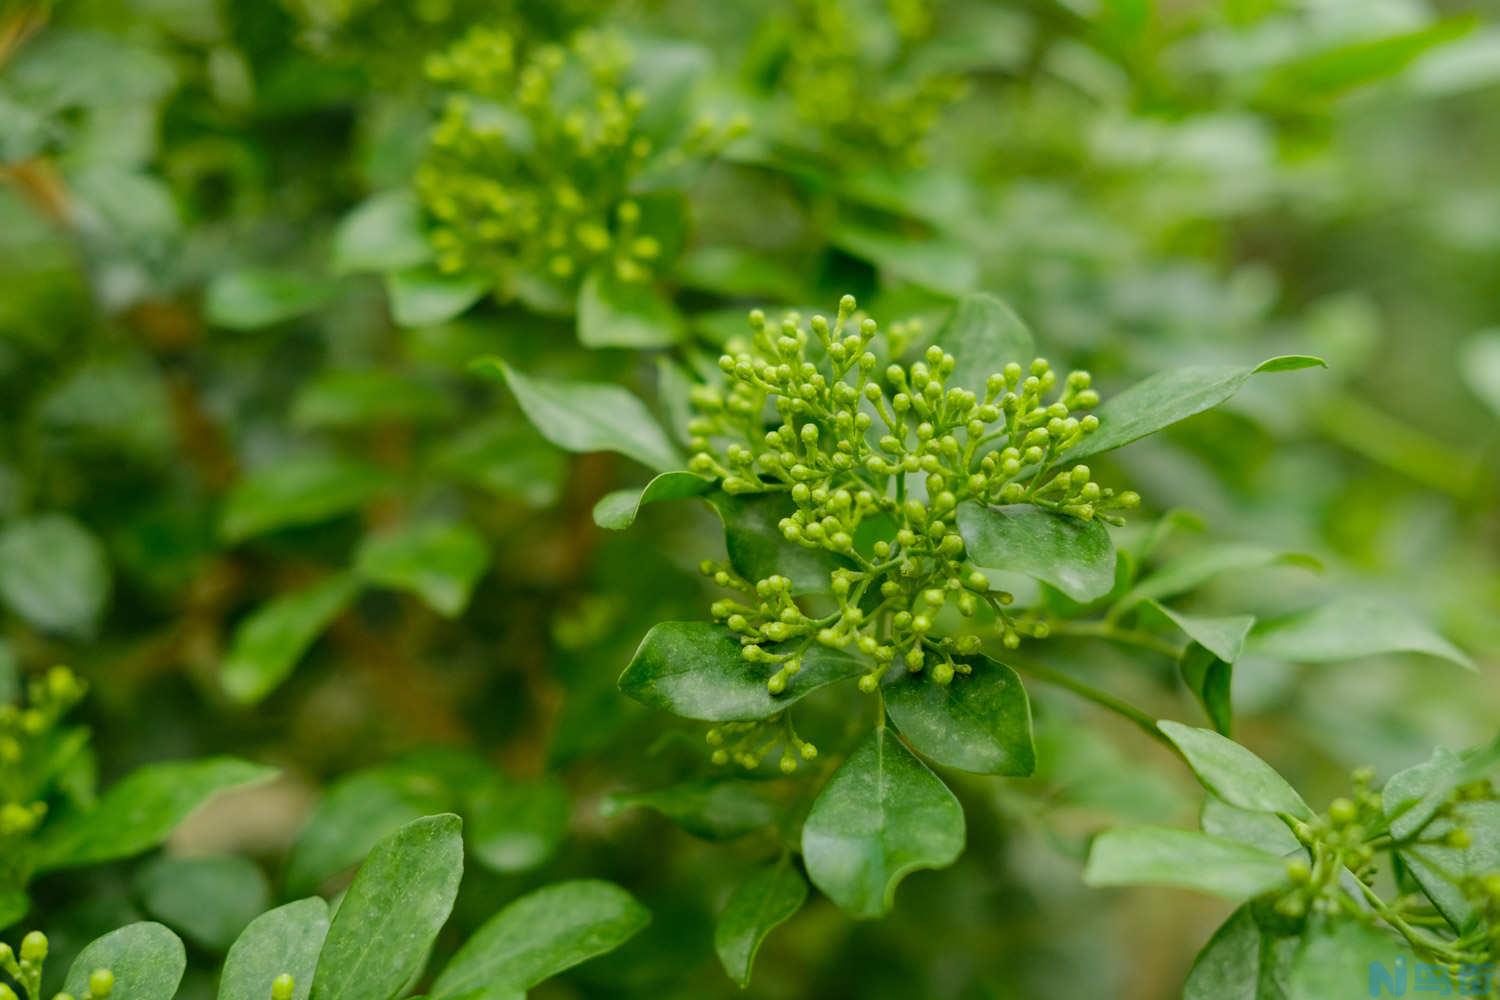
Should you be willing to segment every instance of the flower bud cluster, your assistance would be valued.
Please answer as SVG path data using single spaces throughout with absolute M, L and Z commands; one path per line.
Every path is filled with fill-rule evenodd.
M 750 340 L 731 344 L 719 363 L 727 384 L 695 391 L 691 470 L 715 478 L 729 494 L 783 494 L 790 510 L 777 526 L 788 543 L 830 554 L 843 564 L 832 571 L 828 587 L 838 606 L 830 615 L 812 615 L 793 597 L 791 580 L 777 574 L 755 582 L 739 579 L 729 567 L 705 563 L 704 572 L 738 595 L 715 602 L 712 614 L 740 636 L 745 659 L 777 666 L 766 683 L 773 694 L 782 692 L 810 642 L 858 651 L 873 665 L 860 686 L 872 693 L 892 666 L 929 674 L 940 685 L 969 670 L 961 658 L 979 651 L 980 634 L 947 635 L 938 617 L 950 608 L 962 619 L 993 615 L 1001 643 L 1013 649 L 1024 635 L 1045 636 L 1046 622 L 1014 620 L 1004 609 L 1012 600 L 967 561 L 956 512 L 965 501 L 1034 505 L 1083 519 L 1119 520 L 1118 511 L 1138 504 L 1138 496 L 1100 487 L 1086 466 L 1057 467 L 1066 452 L 1099 426 L 1087 411 L 1099 402 L 1085 371 L 1059 378 L 1045 360 L 1010 365 L 988 379 L 982 394 L 948 383 L 957 362 L 936 345 L 910 366 L 883 365 L 872 348 L 879 327 L 874 319 L 857 316 L 855 299 L 845 295 L 833 320 L 789 314 L 777 325 L 752 312 Z
M 43 972 L 49 949 L 49 940 L 42 932 L 33 930 L 22 939 L 18 957 L 9 944 L 0 941 L 0 970 L 10 977 L 21 990 L 21 996 L 10 986 L 0 982 L 0 1000 L 38 1000 L 42 1000 L 42 986 Z M 80 998 L 64 992 L 56 994 L 53 1000 L 108 1000 L 114 992 L 115 978 L 109 969 L 96 969 L 90 974 L 86 991 Z
M 712 749 L 711 761 L 720 766 L 733 762 L 747 770 L 757 769 L 766 757 L 779 747 L 778 767 L 783 774 L 794 773 L 801 762 L 814 760 L 818 753 L 816 746 L 800 738 L 792 726 L 788 713 L 782 712 L 766 720 L 724 723 L 707 730 L 706 741 Z
M 415 175 L 416 190 L 432 223 L 429 236 L 442 272 L 486 277 L 501 295 L 536 294 L 538 287 L 573 289 L 588 269 L 605 264 L 621 281 L 646 282 L 660 267 L 673 241 L 668 222 L 654 219 L 632 192 L 645 171 L 708 159 L 747 128 L 742 120 L 723 126 L 705 118 L 662 148 L 643 126 L 646 92 L 629 84 L 633 56 L 628 45 L 616 35 L 580 31 L 566 44 L 546 44 L 526 49 L 504 30 L 478 27 L 449 49 L 428 58 L 427 76 L 451 92 L 432 131 L 427 156 Z
M 895 51 L 886 56 L 876 56 L 861 23 L 863 13 L 849 0 L 799 0 L 799 33 L 788 54 L 784 83 L 799 118 L 827 132 L 841 145 L 853 149 L 873 149 L 900 166 L 921 166 L 928 157 L 927 140 L 942 111 L 966 93 L 965 81 L 951 74 L 897 72 L 892 68 L 909 60 L 914 48 L 930 34 L 932 18 L 931 0 L 890 0 L 890 19 Z
M 30 834 L 45 818 L 47 805 L 39 798 L 35 771 L 46 766 L 54 748 L 54 732 L 61 719 L 84 696 L 84 685 L 70 669 L 58 666 L 29 682 L 25 702 L 0 704 L 0 873 L 7 869 L 4 858 L 16 841 Z

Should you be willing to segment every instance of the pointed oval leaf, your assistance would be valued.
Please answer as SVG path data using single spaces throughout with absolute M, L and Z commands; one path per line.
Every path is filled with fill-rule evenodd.
M 706 779 L 684 783 L 653 791 L 612 795 L 605 801 L 604 812 L 608 816 L 629 808 L 642 807 L 657 811 L 692 834 L 711 840 L 727 840 L 771 827 L 777 819 L 777 809 L 764 794 L 760 782 Z
M 1216 617 L 1206 617 L 1189 615 L 1176 611 L 1153 601 L 1153 606 L 1168 618 L 1191 639 L 1225 662 L 1232 664 L 1238 659 L 1242 651 L 1248 634 L 1256 619 L 1253 615 L 1240 615 Z
M 328 626 L 347 608 L 359 591 L 359 579 L 349 574 L 339 574 L 301 590 L 281 595 L 257 609 L 236 626 L 229 652 L 221 668 L 221 683 L 229 696 L 243 704 L 256 704 L 277 688 L 291 673 L 296 664 Z
M 790 856 L 785 855 L 775 863 L 758 869 L 736 887 L 715 926 L 715 949 L 726 972 L 742 989 L 748 987 L 755 957 L 766 936 L 777 926 L 794 916 L 805 902 L 808 892 L 807 882 L 792 863 Z
M 994 507 L 967 501 L 957 509 L 957 523 L 970 559 L 981 567 L 1018 572 L 1051 585 L 1078 602 L 1088 603 L 1109 593 L 1114 588 L 1116 554 L 1107 530 L 1101 522 L 1083 520 L 1024 504 Z
M 0 531 L 0 598 L 13 612 L 39 629 L 76 637 L 92 636 L 108 602 L 111 586 L 109 566 L 104 547 L 94 535 L 70 516 L 47 514 L 13 522 Z
M 1245 747 L 1213 731 L 1187 726 L 1168 720 L 1158 721 L 1158 727 L 1177 747 L 1204 786 L 1224 801 L 1240 808 L 1269 813 L 1284 813 L 1301 818 L 1309 818 L 1311 812 L 1299 794 L 1268 764 Z
M 774 715 L 822 686 L 859 675 L 868 669 L 866 662 L 850 654 L 813 643 L 803 654 L 802 669 L 790 679 L 783 694 L 771 695 L 766 682 L 776 668 L 771 664 L 745 661 L 738 637 L 726 627 L 706 622 L 664 622 L 651 628 L 619 680 L 620 690 L 643 704 L 671 712 L 682 717 L 707 721 L 732 721 L 762 719 Z
M 332 921 L 314 975 L 311 1000 L 392 1000 L 420 972 L 433 942 L 448 917 L 457 894 L 463 868 L 462 822 L 456 815 L 427 816 L 405 826 L 375 846 L 356 875 Z
M 392 317 L 397 325 L 403 327 L 417 327 L 434 326 L 452 319 L 465 311 L 482 297 L 488 288 L 486 281 L 470 277 L 444 275 L 431 268 L 417 268 L 388 274 L 385 281 Z
M 1036 766 L 1029 701 L 1019 676 L 1009 667 L 987 657 L 970 657 L 971 675 L 956 675 L 948 685 L 937 684 L 924 674 L 907 674 L 883 687 L 888 716 L 917 751 L 939 764 L 975 773 L 1014 776 L 1029 776 Z
M 803 854 L 811 881 L 849 915 L 859 918 L 879 917 L 891 908 L 898 883 L 914 870 L 944 868 L 958 858 L 966 842 L 963 809 L 949 788 L 904 746 L 891 729 L 880 726 L 850 755 L 818 796 L 804 824 L 802 839 Z
M 1314 663 L 1341 661 L 1391 653 L 1421 653 L 1446 660 L 1471 670 L 1475 669 L 1473 660 L 1403 606 L 1395 603 L 1351 594 L 1284 618 L 1260 623 L 1252 633 L 1248 646 L 1258 655 L 1290 661 Z
M 127 925 L 97 939 L 84 948 L 71 965 L 64 986 L 65 993 L 82 998 L 88 993 L 90 976 L 95 970 L 106 969 L 114 974 L 114 987 L 110 995 L 111 1000 L 173 1000 L 186 968 L 186 957 L 184 945 L 169 929 L 159 923 L 142 922 Z
M 714 482 L 691 472 L 677 471 L 659 474 L 643 487 L 618 490 L 605 495 L 596 504 L 593 510 L 593 518 L 597 526 L 610 530 L 624 530 L 634 523 L 642 506 L 652 503 L 698 496 L 708 492 L 714 488 Z
M 270 888 L 264 875 L 254 863 L 245 858 L 230 856 L 161 857 L 138 874 L 137 883 L 143 905 L 150 914 L 180 931 L 185 937 L 205 948 L 220 952 L 228 948 L 251 921 L 264 911 L 270 900 Z
M 1110 829 L 1094 838 L 1083 877 L 1086 884 L 1095 887 L 1137 885 L 1152 885 L 1193 889 L 1235 901 L 1247 900 L 1286 882 L 1286 862 L 1282 857 L 1239 842 L 1196 831 L 1164 827 L 1141 826 Z
M 295 986 L 292 1000 L 308 1000 L 319 955 L 327 934 L 330 920 L 328 904 L 320 897 L 311 897 L 286 904 L 264 913 L 251 922 L 233 943 L 226 957 L 219 987 L 218 1000 L 266 1000 L 271 994 L 272 982 L 283 973 L 292 975 Z
M 432 253 L 423 230 L 420 207 L 415 197 L 407 191 L 393 191 L 374 196 L 359 205 L 341 220 L 334 234 L 332 254 L 332 268 L 337 273 L 404 270 L 425 263 Z
M 457 617 L 467 606 L 471 592 L 489 564 L 488 546 L 483 536 L 465 524 L 428 521 L 407 525 L 395 531 L 366 537 L 356 557 L 356 573 L 370 584 L 411 592 L 444 617 Z
M 345 514 L 360 507 L 387 485 L 387 476 L 373 466 L 347 459 L 326 457 L 306 457 L 290 459 L 256 471 L 235 485 L 228 496 L 220 521 L 220 533 L 225 541 L 234 544 L 259 535 L 289 527 L 312 524 Z
M 613 266 L 592 268 L 579 289 L 577 329 L 579 340 L 586 347 L 644 349 L 670 346 L 681 340 L 685 329 L 683 321 L 670 300 L 649 282 L 625 282 L 615 276 Z
M 650 923 L 650 913 L 628 892 L 612 883 L 596 880 L 577 880 L 547 886 L 514 901 L 485 923 L 463 946 L 438 977 L 431 992 L 432 1000 L 461 997 L 480 988 L 512 987 L 523 991 L 550 977 L 622 945 Z
M 205 291 L 204 306 L 205 316 L 210 323 L 235 330 L 253 330 L 278 324 L 313 311 L 329 300 L 337 289 L 333 283 L 298 271 L 255 268 L 221 273 L 212 280 Z

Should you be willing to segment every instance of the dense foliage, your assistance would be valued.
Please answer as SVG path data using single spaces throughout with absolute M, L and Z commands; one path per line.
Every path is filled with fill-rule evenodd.
M 1500 23 L 1441 0 L 773 0 L 763 3 L 320 0 L 12 0 L 0 16 L 0 1000 L 508 1000 L 513 997 L 1160 997 L 1331 1000 L 1426 991 L 1500 997 L 1500 547 L 1500 323 L 1493 292 L 1500 269 Z

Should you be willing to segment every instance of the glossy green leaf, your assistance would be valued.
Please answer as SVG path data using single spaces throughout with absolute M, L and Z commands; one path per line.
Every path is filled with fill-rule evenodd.
M 282 973 L 291 974 L 295 984 L 292 1000 L 308 1000 L 319 956 L 329 928 L 330 918 L 328 904 L 318 896 L 282 905 L 259 916 L 248 925 L 232 945 L 225 960 L 217 1000 L 266 1000 L 271 994 L 271 985 Z
M 484 537 L 465 524 L 427 521 L 407 525 L 395 531 L 367 537 L 356 556 L 356 573 L 371 585 L 409 591 L 444 616 L 456 618 L 467 606 L 472 590 L 489 564 L 488 546 Z
M 340 222 L 334 234 L 332 266 L 336 273 L 401 271 L 423 264 L 431 257 L 431 250 L 423 231 L 420 206 L 410 193 L 397 191 L 376 195 L 358 206 Z
M 1199 818 L 1201 828 L 1207 833 L 1244 843 L 1284 857 L 1303 848 L 1286 823 L 1278 816 L 1266 812 L 1239 808 L 1229 804 L 1211 793 L 1204 796 Z
M 299 427 L 322 429 L 360 427 L 384 424 L 419 424 L 440 421 L 452 413 L 450 397 L 438 387 L 398 373 L 376 369 L 328 372 L 311 381 L 296 398 L 291 411 L 292 422 Z
M 70 516 L 46 514 L 10 523 L 0 531 L 0 599 L 14 613 L 39 629 L 85 639 L 94 633 L 108 601 L 111 588 L 109 565 L 103 546 L 95 536 Z
M 1299 565 L 1316 571 L 1322 568 L 1313 557 L 1296 553 L 1286 553 L 1249 544 L 1231 543 L 1199 545 L 1164 564 L 1138 582 L 1118 603 L 1119 609 L 1127 609 L 1145 601 L 1163 599 L 1195 589 L 1221 575 L 1233 575 L 1278 565 Z
M 362 506 L 387 485 L 387 477 L 374 467 L 348 459 L 327 457 L 303 457 L 275 463 L 254 472 L 236 484 L 226 500 L 220 523 L 221 536 L 229 543 L 238 543 L 255 536 L 288 527 L 311 524 L 345 514 Z
M 1232 662 L 1223 659 L 1201 644 L 1193 641 L 1183 652 L 1178 661 L 1179 672 L 1185 685 L 1202 707 L 1209 720 L 1218 732 L 1227 736 L 1231 734 L 1233 717 L 1232 704 Z
M 806 648 L 801 670 L 789 680 L 783 693 L 773 696 L 767 689 L 767 678 L 779 668 L 765 662 L 749 662 L 742 657 L 740 640 L 726 627 L 705 622 L 664 622 L 649 631 L 619 680 L 620 689 L 631 698 L 651 707 L 662 709 L 683 717 L 708 721 L 754 720 L 774 715 L 818 688 L 868 671 L 868 664 L 849 653 L 815 644 Z
M 37 869 L 41 871 L 78 867 L 137 855 L 160 844 L 183 819 L 214 795 L 229 789 L 267 780 L 276 775 L 276 770 L 229 757 L 213 757 L 189 761 L 154 764 L 136 770 L 109 789 L 96 805 L 85 811 L 67 814 L 45 827 L 38 844 Z
M 578 964 L 619 947 L 650 923 L 650 914 L 628 892 L 611 883 L 595 880 L 577 880 L 547 886 L 512 902 L 481 927 L 456 954 L 436 980 L 431 993 L 432 1000 L 460 997 L 475 989 L 511 986 L 523 990 Z
M 1307 819 L 1312 814 L 1299 794 L 1268 764 L 1243 746 L 1213 731 L 1187 726 L 1168 720 L 1158 722 L 1159 728 L 1179 750 L 1202 784 L 1211 792 L 1230 804 L 1244 809 L 1272 813 L 1283 813 Z
M 488 289 L 486 282 L 472 277 L 443 275 L 430 268 L 417 268 L 388 274 L 385 281 L 393 319 L 400 327 L 425 327 L 443 323 L 463 313 L 483 296 Z
M 1073 461 L 1121 447 L 1211 408 L 1231 397 L 1255 374 L 1289 371 L 1326 365 L 1321 359 L 1297 354 L 1272 358 L 1256 366 L 1206 366 L 1171 369 L 1158 373 L 1105 400 L 1097 411 L 1101 426 L 1067 453 L 1068 460 Z
M 964 816 L 959 802 L 941 780 L 907 750 L 891 729 L 882 726 L 870 734 L 838 769 L 820 793 L 803 825 L 802 848 L 810 880 L 848 914 L 859 919 L 878 917 L 890 910 L 898 883 L 912 871 L 947 867 L 962 853 L 965 840 Z
M 1011 668 L 987 657 L 979 656 L 968 659 L 972 674 L 955 676 L 949 684 L 937 684 L 925 673 L 903 675 L 883 688 L 887 712 L 895 725 L 917 751 L 938 764 L 976 773 L 1015 776 L 1031 775 L 1035 767 L 1030 706 L 1022 681 Z
M 1401 604 L 1352 595 L 1285 617 L 1259 623 L 1250 636 L 1249 647 L 1257 655 L 1290 661 L 1316 663 L 1340 661 L 1394 653 L 1421 653 L 1446 660 L 1469 669 L 1475 669 L 1472 659 Z
M 1109 593 L 1114 587 L 1116 555 L 1107 530 L 1100 521 L 1087 521 L 1024 504 L 996 507 L 967 502 L 958 506 L 957 523 L 971 560 L 984 568 L 1017 572 L 1052 585 L 1072 599 L 1086 604 Z
M 204 310 L 208 323 L 236 330 L 260 329 L 290 320 L 314 311 L 332 298 L 337 288 L 331 282 L 296 271 L 261 269 L 248 269 L 221 273 L 209 284 L 205 292 Z
M 1004 302 L 992 295 L 981 293 L 963 297 L 934 341 L 955 358 L 955 367 L 945 384 L 967 389 L 983 397 L 988 376 L 1001 371 L 1011 361 L 1027 366 L 1035 354 L 1034 338 L 1029 328 Z
M 776 862 L 757 869 L 736 887 L 718 918 L 715 929 L 715 949 L 726 972 L 741 988 L 748 987 L 756 954 L 767 935 L 777 926 L 789 919 L 801 909 L 808 894 L 808 883 L 794 865 L 789 855 L 784 855 Z
M 1263 931 L 1256 920 L 1252 906 L 1247 904 L 1239 908 L 1215 933 L 1196 958 L 1184 988 L 1183 1000 L 1286 1000 L 1282 987 L 1298 941 L 1295 937 L 1276 938 Z
M 186 969 L 186 956 L 184 946 L 177 936 L 161 924 L 142 922 L 124 926 L 93 941 L 78 954 L 69 969 L 63 990 L 76 998 L 88 994 L 90 976 L 95 970 L 106 969 L 114 974 L 114 986 L 109 1000 L 173 1000 Z
M 463 870 L 462 823 L 456 815 L 429 816 L 409 823 L 377 844 L 361 866 L 331 922 L 314 977 L 311 1000 L 393 1000 L 423 967 L 433 942 L 451 912 Z
M 1119 827 L 1099 834 L 1092 843 L 1083 878 L 1086 884 L 1095 887 L 1138 885 L 1166 886 L 1193 889 L 1235 901 L 1251 898 L 1286 882 L 1286 862 L 1282 857 L 1239 842 L 1196 831 L 1164 827 Z
M 593 516 L 596 525 L 609 530 L 624 530 L 634 523 L 642 506 L 650 503 L 680 499 L 703 495 L 714 488 L 714 482 L 691 472 L 679 471 L 659 474 L 643 487 L 618 490 L 605 495 L 595 504 Z
M 577 330 L 579 341 L 586 347 L 643 349 L 669 346 L 681 340 L 685 331 L 684 323 L 670 300 L 649 282 L 625 282 L 614 275 L 612 266 L 600 266 L 590 270 L 579 289 Z
M 689 832 L 709 840 L 727 840 L 773 827 L 779 812 L 757 781 L 703 779 L 652 791 L 616 794 L 606 800 L 603 810 L 607 816 L 628 808 L 641 807 L 655 810 Z
M 270 900 L 270 888 L 261 870 L 252 861 L 236 856 L 163 857 L 148 866 L 137 876 L 137 885 L 143 905 L 150 914 L 204 948 L 222 952 L 232 944 L 247 925 L 265 910 Z
M 545 438 L 565 450 L 577 452 L 614 451 L 659 471 L 680 470 L 686 462 L 659 423 L 638 398 L 617 384 L 573 382 L 523 375 L 495 357 L 477 361 L 473 367 L 478 373 L 505 379 L 530 421 Z
M 1247 635 L 1255 621 L 1254 616 L 1246 615 L 1207 617 L 1183 614 L 1153 601 L 1155 608 L 1167 617 L 1192 640 L 1220 659 L 1231 664 L 1237 661 L 1243 649 Z
M 528 782 L 497 781 L 471 796 L 467 811 L 468 821 L 466 831 L 470 854 L 479 862 L 493 871 L 509 873 L 530 870 L 549 860 L 566 835 L 570 812 L 570 804 L 566 788 L 554 777 Z
M 731 564 L 740 575 L 754 582 L 777 573 L 790 579 L 795 594 L 825 593 L 830 589 L 831 572 L 847 564 L 845 560 L 825 550 L 808 548 L 785 539 L 778 526 L 781 519 L 789 515 L 794 507 L 787 494 L 732 495 L 720 492 L 707 494 L 708 501 L 718 513 L 725 528 L 726 549 Z
M 240 703 L 252 704 L 262 700 L 283 682 L 316 639 L 349 605 L 358 593 L 360 581 L 350 574 L 338 574 L 302 590 L 280 595 L 254 611 L 236 627 L 228 654 L 221 668 L 221 681 L 226 692 Z

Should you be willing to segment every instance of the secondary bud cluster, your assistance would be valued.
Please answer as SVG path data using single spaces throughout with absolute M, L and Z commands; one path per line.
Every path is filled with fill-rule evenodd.
M 724 127 L 706 119 L 661 146 L 643 125 L 647 94 L 629 82 L 633 58 L 629 46 L 615 35 L 584 31 L 565 45 L 547 44 L 525 51 L 510 33 L 480 26 L 448 50 L 429 57 L 426 70 L 433 81 L 452 91 L 431 134 L 427 157 L 416 173 L 416 189 L 433 224 L 429 234 L 441 271 L 484 276 L 502 296 L 542 296 L 575 287 L 585 272 L 602 263 L 624 282 L 649 280 L 675 244 L 675 220 L 632 194 L 644 173 L 710 157 L 747 128 L 741 120 Z
M 747 770 L 755 770 L 774 749 L 780 748 L 778 766 L 782 773 L 790 774 L 796 771 L 800 762 L 813 760 L 818 754 L 816 746 L 800 738 L 793 728 L 788 714 L 783 712 L 767 720 L 725 723 L 708 730 L 705 738 L 712 749 L 711 760 L 718 765 L 726 765 L 732 761 Z
M 29 681 L 24 702 L 0 704 L 0 889 L 22 883 L 22 853 L 17 846 L 39 826 L 47 814 L 45 795 L 58 766 L 57 727 L 63 716 L 84 696 L 84 685 L 70 669 L 58 666 Z
M 893 67 L 908 62 L 916 47 L 931 33 L 932 12 L 929 0 L 892 0 L 890 7 L 891 51 L 880 50 L 868 44 L 863 12 L 847 0 L 799 0 L 799 34 L 789 50 L 783 80 L 799 118 L 825 131 L 839 146 L 859 150 L 875 150 L 900 166 L 920 165 L 927 160 L 927 139 L 943 110 L 967 92 L 964 80 L 952 74 L 896 72 Z
M 1059 378 L 1045 360 L 1009 365 L 988 379 L 982 394 L 948 383 L 957 362 L 936 345 L 912 365 L 883 364 L 872 349 L 879 329 L 875 319 L 857 317 L 855 300 L 845 295 L 833 320 L 789 314 L 777 325 L 757 311 L 750 316 L 751 337 L 719 359 L 727 384 L 695 391 L 691 470 L 717 479 L 728 494 L 784 494 L 789 512 L 778 525 L 787 542 L 831 554 L 844 565 L 832 571 L 828 587 L 838 606 L 830 615 L 808 614 L 793 595 L 791 580 L 777 574 L 756 582 L 740 579 L 730 567 L 705 563 L 704 572 L 738 596 L 715 602 L 712 614 L 740 636 L 745 659 L 776 666 L 766 683 L 773 694 L 782 692 L 810 642 L 860 651 L 873 665 L 860 687 L 872 692 L 895 663 L 914 673 L 929 668 L 934 681 L 945 684 L 969 669 L 962 658 L 980 650 L 980 634 L 944 635 L 938 617 L 951 607 L 960 617 L 993 616 L 1001 642 L 1014 649 L 1023 634 L 1045 635 L 1046 623 L 1013 619 L 1004 609 L 1012 600 L 967 561 L 956 512 L 965 501 L 1039 506 L 1078 518 L 1118 521 L 1118 511 L 1139 503 L 1135 493 L 1117 494 L 1093 481 L 1087 466 L 1055 467 L 1099 423 L 1087 410 L 1099 402 L 1085 371 Z
M 22 940 L 18 957 L 8 944 L 0 941 L 0 969 L 13 980 L 26 1000 L 42 1000 L 42 986 L 43 972 L 49 949 L 49 940 L 41 931 L 30 931 Z M 96 969 L 90 974 L 86 991 L 80 998 L 67 993 L 57 993 L 53 1000 L 108 1000 L 114 992 L 115 978 L 109 969 Z M 11 986 L 0 982 L 0 1000 L 23 1000 Z

